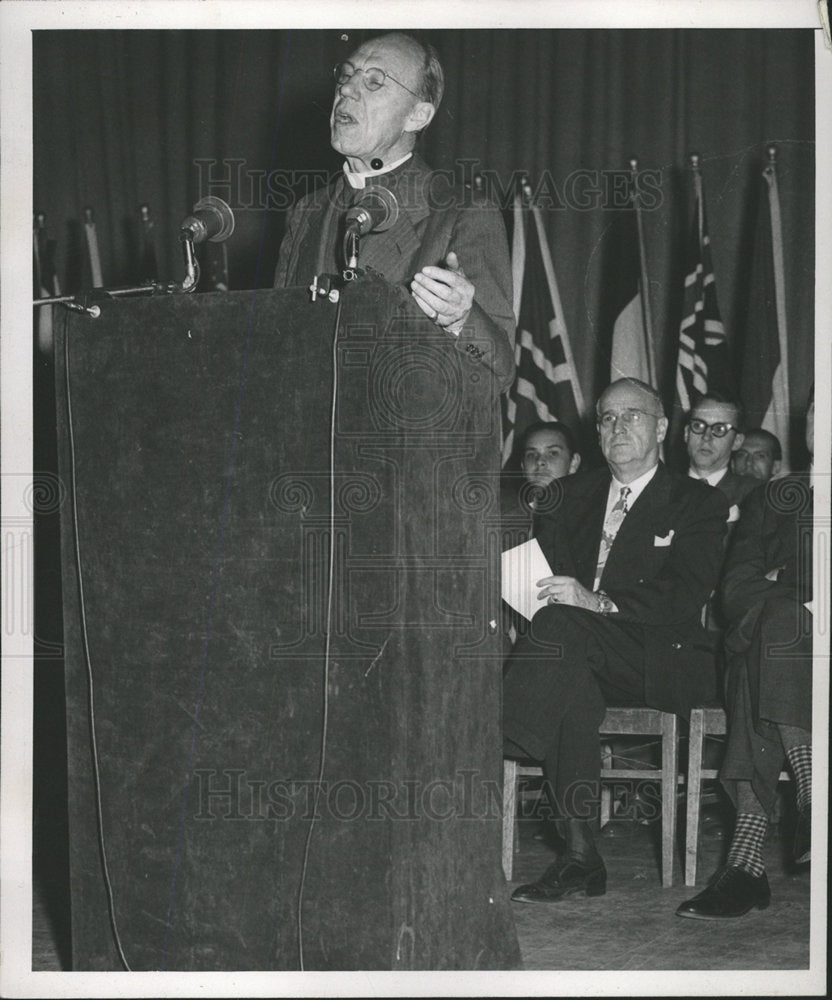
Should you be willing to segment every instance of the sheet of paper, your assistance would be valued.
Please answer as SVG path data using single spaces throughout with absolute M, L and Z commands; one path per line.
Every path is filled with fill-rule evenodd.
M 536 539 L 532 539 L 502 553 L 502 596 L 505 601 L 527 619 L 531 620 L 535 613 L 546 601 L 536 598 L 540 588 L 536 586 L 537 581 L 552 575 L 552 571 Z

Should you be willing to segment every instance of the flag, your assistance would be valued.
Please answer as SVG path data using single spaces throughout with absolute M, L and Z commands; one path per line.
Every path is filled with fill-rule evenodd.
M 613 278 L 608 284 L 614 320 L 610 358 L 610 383 L 624 377 L 634 377 L 658 389 L 654 353 L 646 258 L 644 247 L 642 215 L 634 181 L 637 164 L 634 159 L 631 163 L 630 205 L 613 224 L 618 227 Z
M 35 217 L 33 240 L 34 298 L 44 298 L 61 295 L 60 287 L 55 265 L 55 241 L 48 238 L 45 225 L 45 216 L 39 212 Z M 37 307 L 35 318 L 36 322 L 36 340 L 39 351 L 47 356 L 51 355 L 53 343 L 53 305 L 46 305 Z
M 576 375 L 553 265 L 540 209 L 532 204 L 525 205 L 519 192 L 514 199 L 514 223 L 512 253 L 512 266 L 514 282 L 514 310 L 517 321 L 517 333 L 515 346 L 516 378 L 504 401 L 504 430 L 503 465 L 511 458 L 516 439 L 528 425 L 536 421 L 563 421 L 577 432 L 579 419 L 584 409 L 583 397 Z M 530 191 L 527 186 L 524 192 L 528 201 Z
M 670 437 L 672 442 L 679 443 L 687 414 L 698 399 L 709 392 L 716 392 L 732 399 L 736 394 L 726 332 L 719 312 L 702 182 L 697 156 L 692 156 L 694 196 L 694 210 L 688 244 L 676 371 L 674 411 Z
M 747 426 L 764 428 L 777 436 L 783 451 L 782 469 L 789 470 L 789 407 L 787 337 L 783 259 L 783 239 L 775 161 L 775 149 L 769 148 L 769 161 L 763 171 L 762 197 L 757 216 L 748 305 L 745 315 L 741 397 L 745 407 Z

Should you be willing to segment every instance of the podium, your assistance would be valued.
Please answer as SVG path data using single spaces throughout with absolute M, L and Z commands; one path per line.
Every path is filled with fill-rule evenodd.
M 123 958 L 131 970 L 417 970 L 518 968 L 519 952 L 500 862 L 502 753 L 497 392 L 488 373 L 424 318 L 405 293 L 373 275 L 347 286 L 339 302 L 311 301 L 304 288 L 103 302 L 99 318 L 67 313 L 56 334 L 56 366 L 61 476 L 70 493 L 62 530 L 69 780 L 73 962 L 75 970 L 119 969 Z

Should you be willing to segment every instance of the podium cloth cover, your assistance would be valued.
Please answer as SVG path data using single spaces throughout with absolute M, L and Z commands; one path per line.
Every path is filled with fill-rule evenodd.
M 297 289 L 104 301 L 99 319 L 67 313 L 58 331 L 56 357 L 61 475 L 74 492 L 62 530 L 68 728 L 72 928 L 74 969 L 121 969 L 116 940 L 132 970 L 211 970 L 498 969 L 519 967 L 519 952 L 500 862 L 500 620 L 497 396 L 489 374 L 421 315 L 404 292 L 367 275 L 343 292 L 334 352 L 337 305 Z M 337 360 L 337 411 L 330 477 L 330 424 L 334 356 Z M 331 536 L 333 585 L 328 604 Z

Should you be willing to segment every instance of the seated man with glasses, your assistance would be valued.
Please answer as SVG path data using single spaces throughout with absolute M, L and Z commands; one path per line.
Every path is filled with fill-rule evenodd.
M 394 194 L 398 207 L 393 224 L 361 237 L 359 266 L 382 274 L 390 283 L 404 285 L 418 310 L 452 338 L 457 348 L 491 369 L 498 389 L 507 389 L 514 377 L 514 332 L 511 272 L 505 228 L 500 212 L 469 190 L 456 185 L 446 173 L 432 171 L 414 150 L 419 136 L 427 128 L 439 107 L 444 87 L 443 71 L 434 48 L 397 31 L 365 41 L 347 60 L 334 68 L 335 92 L 330 118 L 330 145 L 345 157 L 343 169 L 328 185 L 302 198 L 290 213 L 275 275 L 275 288 L 309 284 L 315 275 L 336 274 L 343 270 L 344 215 L 369 186 L 381 186 Z
M 760 484 L 754 477 L 733 472 L 730 459 L 744 443 L 744 436 L 741 431 L 744 413 L 741 404 L 716 392 L 711 392 L 699 399 L 691 409 L 684 432 L 689 459 L 689 477 L 703 480 L 723 493 L 729 502 L 727 545 L 741 512 L 741 505 L 747 495 Z M 724 621 L 718 601 L 714 598 L 708 605 L 706 620 L 708 629 L 719 634 L 724 628 Z
M 563 478 L 560 504 L 536 518 L 535 534 L 554 574 L 539 581 L 540 594 L 546 601 L 532 618 L 529 634 L 518 641 L 509 661 L 504 684 L 505 755 L 541 759 L 548 793 L 566 849 L 537 882 L 519 887 L 511 898 L 523 902 L 554 902 L 575 894 L 600 895 L 606 890 L 606 868 L 596 849 L 593 831 L 600 798 L 600 749 L 598 729 L 608 705 L 642 705 L 687 716 L 693 706 L 716 697 L 716 675 L 711 640 L 701 624 L 701 611 L 716 583 L 723 551 L 728 505 L 721 492 L 667 469 L 658 458 L 668 425 L 658 393 L 645 383 L 626 377 L 606 388 L 596 407 L 599 441 L 608 467 Z
M 759 483 L 754 477 L 733 472 L 730 467 L 731 456 L 743 445 L 745 435 L 741 432 L 743 412 L 740 404 L 716 393 L 710 393 L 697 401 L 690 412 L 684 434 L 690 463 L 689 476 L 702 479 L 723 492 L 729 501 L 732 522 L 739 517 L 739 506 L 745 498 Z

